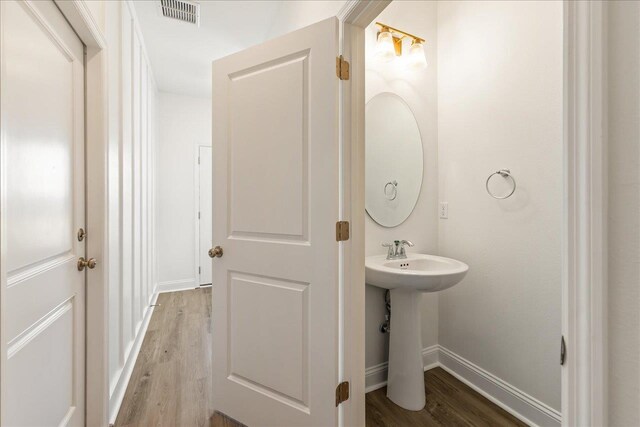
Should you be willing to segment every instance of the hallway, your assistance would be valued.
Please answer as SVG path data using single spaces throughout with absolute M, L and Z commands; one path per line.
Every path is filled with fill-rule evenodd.
M 163 293 L 159 294 L 155 308 L 115 424 L 115 426 L 159 425 L 204 426 L 209 425 L 209 416 L 212 412 L 211 399 L 211 287 L 179 292 Z

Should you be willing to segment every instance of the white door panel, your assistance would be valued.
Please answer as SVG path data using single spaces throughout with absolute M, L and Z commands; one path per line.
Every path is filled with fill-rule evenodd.
M 233 236 L 264 240 L 290 240 L 302 242 L 308 242 L 308 155 L 307 115 L 309 51 L 305 50 L 294 55 L 282 57 L 256 68 L 235 73 L 230 79 L 230 132 L 233 136 L 229 159 L 230 179 L 233 184 L 229 202 L 229 230 Z
M 200 146 L 199 149 L 199 221 L 199 248 L 198 253 L 200 270 L 199 279 L 199 285 L 212 284 L 212 264 L 207 252 L 212 246 L 212 149 L 208 146 Z
M 85 273 L 77 270 L 77 259 L 85 254 L 85 241 L 79 242 L 75 232 L 84 225 L 84 87 L 83 46 L 53 2 L 25 2 L 3 1 L 0 5 L 0 18 L 2 30 L 1 63 L 2 187 L 2 329 L 3 367 L 1 412 L 3 425 L 82 425 L 84 421 L 84 389 Z
M 338 244 L 335 238 L 335 224 L 339 217 L 338 80 L 335 69 L 338 41 L 338 20 L 332 18 L 213 63 L 213 244 L 223 246 L 224 256 L 213 260 L 213 339 L 214 405 L 216 409 L 248 425 L 328 426 L 337 424 L 335 389 L 338 382 Z

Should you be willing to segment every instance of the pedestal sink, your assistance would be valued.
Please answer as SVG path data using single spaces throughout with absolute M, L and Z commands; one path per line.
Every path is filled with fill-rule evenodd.
M 453 259 L 430 255 L 409 253 L 405 259 L 397 259 L 387 260 L 385 255 L 367 257 L 365 263 L 367 284 L 391 290 L 391 321 L 387 397 L 402 408 L 417 411 L 423 409 L 426 402 L 422 353 L 420 311 L 419 306 L 421 292 L 434 292 L 446 289 L 460 282 L 466 274 L 469 268 L 465 263 Z

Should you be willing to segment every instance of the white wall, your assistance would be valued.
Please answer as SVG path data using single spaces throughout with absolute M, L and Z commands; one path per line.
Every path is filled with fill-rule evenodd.
M 380 226 L 365 213 L 365 255 L 385 254 L 386 250 L 380 243 L 404 239 L 410 240 L 416 245 L 408 251 L 427 253 L 437 253 L 438 239 L 437 204 L 438 181 L 437 114 L 437 3 L 432 1 L 416 2 L 403 2 L 397 1 L 392 3 L 378 16 L 377 20 L 427 39 L 425 49 L 429 64 L 425 70 L 408 69 L 398 60 L 383 64 L 374 58 L 374 54 L 378 27 L 373 24 L 368 27 L 366 33 L 366 76 L 365 95 L 367 101 L 381 92 L 392 92 L 402 97 L 412 110 L 418 124 L 423 144 L 424 168 L 423 181 L 417 204 L 408 219 L 397 227 L 387 228 Z M 388 334 L 380 334 L 379 327 L 386 313 L 383 289 L 367 285 L 366 292 L 366 367 L 368 368 L 388 361 Z M 437 344 L 438 318 L 438 300 L 436 294 L 423 294 L 422 299 L 422 344 L 424 348 Z
M 152 310 L 149 306 L 155 295 L 153 239 L 154 213 L 153 182 L 155 131 L 155 85 L 145 52 L 144 43 L 137 29 L 137 23 L 129 3 L 112 1 L 94 3 L 91 8 L 101 15 L 99 21 L 104 29 L 108 47 L 107 82 L 109 107 L 108 190 L 108 251 L 109 291 L 109 356 L 108 360 L 110 421 L 114 420 L 129 379 Z
M 303 0 L 289 0 L 287 1 L 282 1 L 274 18 L 271 26 L 265 37 L 266 40 L 280 36 L 336 15 L 344 5 L 345 0 L 317 0 L 313 1 Z
M 211 100 L 207 98 L 197 98 L 175 94 L 159 93 L 158 101 L 158 132 L 156 176 L 157 208 L 157 227 L 158 285 L 160 290 L 176 289 L 197 286 L 196 245 L 199 237 L 195 234 L 197 217 L 196 203 L 197 160 L 198 146 L 211 146 Z
M 449 219 L 439 220 L 439 254 L 465 261 L 471 267 L 467 276 L 460 284 L 439 294 L 439 344 L 554 409 L 560 409 L 560 386 L 559 343 L 561 331 L 561 231 L 562 205 L 563 7 L 560 1 L 518 2 L 447 2 L 438 3 L 438 120 L 440 201 L 449 202 Z M 500 201 L 492 198 L 485 192 L 485 181 L 489 174 L 501 168 L 510 168 L 518 184 L 517 192 L 509 199 Z
M 608 62 L 609 66 L 608 75 L 609 104 L 608 108 L 609 192 L 609 218 L 608 222 L 609 244 L 608 272 L 609 276 L 608 300 L 609 360 L 609 426 L 640 426 L 640 330 L 640 109 L 640 3 L 623 1 L 608 2 Z

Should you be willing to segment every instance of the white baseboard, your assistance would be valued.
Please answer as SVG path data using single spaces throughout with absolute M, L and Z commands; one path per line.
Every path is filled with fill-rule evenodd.
M 153 305 L 157 300 L 158 293 L 154 292 L 149 305 L 146 310 L 135 338 L 132 343 L 126 360 L 121 370 L 116 373 L 117 381 L 110 395 L 109 404 L 109 423 L 114 424 L 120 408 L 139 353 L 150 322 L 153 311 Z
M 159 282 L 157 285 L 157 292 L 159 293 L 179 291 L 189 289 L 193 289 L 197 287 L 195 278 L 187 279 L 173 281 Z
M 440 345 L 434 345 L 423 349 L 423 362 L 425 371 L 440 366 L 448 372 L 500 407 L 531 426 L 561 426 L 561 413 L 476 365 Z M 365 392 L 373 391 L 386 386 L 388 365 L 386 362 L 366 369 L 365 379 L 366 383 Z
M 387 382 L 388 366 L 388 361 L 380 364 L 370 367 L 365 370 L 365 394 L 370 392 L 376 390 L 385 386 Z
M 422 350 L 422 354 L 424 371 L 434 368 L 439 366 L 439 345 L 436 344 L 425 348 Z
M 388 362 L 385 362 L 366 369 L 365 374 L 365 392 L 367 393 L 386 386 L 388 369 Z M 422 352 L 424 371 L 431 369 L 439 365 L 438 360 L 438 345 L 433 345 L 423 349 Z
M 127 349 L 128 355 L 123 367 L 114 375 L 117 379 L 116 384 L 110 394 L 109 405 L 109 423 L 114 424 L 124 397 L 129 382 L 139 353 L 150 322 L 153 311 L 153 305 L 156 304 L 159 293 L 181 291 L 196 288 L 194 278 L 185 280 L 157 283 L 154 289 L 154 292 L 150 299 L 148 307 L 137 329 L 136 336 Z
M 536 426 L 561 426 L 561 413 L 469 361 L 441 346 L 439 346 L 439 358 L 441 367 L 494 403 L 529 425 Z

